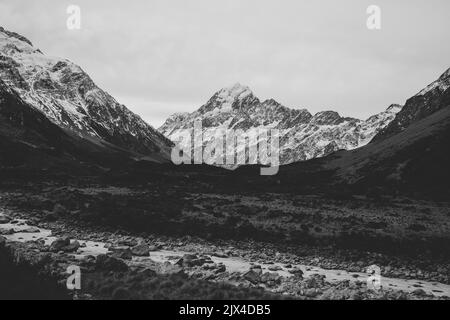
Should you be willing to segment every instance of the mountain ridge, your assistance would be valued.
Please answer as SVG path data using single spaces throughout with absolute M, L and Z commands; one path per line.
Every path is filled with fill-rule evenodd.
M 443 108 L 450 106 L 450 79 L 450 67 L 437 79 L 406 101 L 405 105 L 392 122 L 375 136 L 374 141 L 380 141 L 403 131 L 407 127 L 413 123 L 425 118 L 437 111 Z
M 201 120 L 204 131 L 204 144 L 211 142 L 214 129 L 223 129 L 242 130 L 247 133 L 251 131 L 264 128 L 269 129 L 276 129 L 281 132 L 280 147 L 281 164 L 285 164 L 324 156 L 340 149 L 354 149 L 366 144 L 383 128 L 394 119 L 395 114 L 401 109 L 401 105 L 392 105 L 385 110 L 364 120 L 348 117 L 342 117 L 338 112 L 330 110 L 318 112 L 313 115 L 306 109 L 296 109 L 287 107 L 273 99 L 260 100 L 247 86 L 237 83 L 217 91 L 203 106 L 191 113 L 177 113 L 169 117 L 166 121 L 158 130 L 172 140 L 176 140 L 178 130 L 192 129 L 195 120 Z
M 109 94 L 98 87 L 90 77 L 78 66 L 66 59 L 62 59 L 45 55 L 26 38 L 18 34 L 0 27 L 0 75 L 5 85 L 9 87 L 19 95 L 23 101 L 46 116 L 50 121 L 80 137 L 99 143 L 105 142 L 129 151 L 131 156 L 140 157 L 156 156 L 164 161 L 169 161 L 170 157 L 171 142 L 139 117 L 117 101 Z

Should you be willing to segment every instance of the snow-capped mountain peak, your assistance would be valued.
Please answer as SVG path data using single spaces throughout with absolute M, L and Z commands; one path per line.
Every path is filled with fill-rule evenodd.
M 112 144 L 120 148 L 146 156 L 152 154 L 161 153 L 165 159 L 169 158 L 171 142 L 107 93 L 98 87 L 88 75 L 78 66 L 66 59 L 62 59 L 45 55 L 26 38 L 13 32 L 8 31 L 0 27 L 0 76 L 4 83 L 18 94 L 24 102 L 42 113 L 55 124 L 64 129 L 83 138 L 94 139 L 100 143 Z
M 202 114 L 209 114 L 216 115 L 220 113 L 232 112 L 235 110 L 242 110 L 247 108 L 253 104 L 259 101 L 254 95 L 250 88 L 239 83 L 235 83 L 234 85 L 224 88 L 215 93 L 208 102 L 197 111 Z
M 285 107 L 274 99 L 268 99 L 261 102 L 246 85 L 234 84 L 236 85 L 219 90 L 206 103 L 193 113 L 174 114 L 158 130 L 168 137 L 176 140 L 178 129 L 193 129 L 195 120 L 201 120 L 203 127 L 203 141 L 205 145 L 212 141 L 216 129 L 238 129 L 250 134 L 260 129 L 277 129 L 280 133 L 280 163 L 284 164 L 323 156 L 340 149 L 353 149 L 365 145 L 383 128 L 389 124 L 401 107 L 391 107 L 365 121 L 353 118 L 343 117 L 334 111 L 322 111 L 313 115 L 306 109 L 297 109 Z
M 398 113 L 393 121 L 374 138 L 375 141 L 383 140 L 404 130 L 413 123 L 425 118 L 439 110 L 450 106 L 450 67 L 436 80 L 434 81 L 414 96 L 407 100 L 403 108 Z
M 443 92 L 449 88 L 450 88 L 450 68 L 449 68 L 435 81 L 422 90 L 416 95 L 421 96 L 422 96 L 433 90 L 437 89 Z
M 223 100 L 221 101 L 226 102 L 233 102 L 233 101 L 242 99 L 248 96 L 248 95 L 252 95 L 253 93 L 248 86 L 241 85 L 240 83 L 235 83 L 234 85 L 221 89 L 218 93 L 218 98 Z
M 402 106 L 398 104 L 392 104 L 385 110 L 388 112 L 392 112 L 396 113 L 400 111 L 402 108 Z

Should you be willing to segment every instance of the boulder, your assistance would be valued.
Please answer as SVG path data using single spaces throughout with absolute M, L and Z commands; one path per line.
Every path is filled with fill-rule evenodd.
M 9 223 L 12 219 L 9 217 L 4 215 L 0 215 L 0 224 L 5 224 Z
M 250 267 L 250 271 L 251 270 L 255 272 L 259 275 L 261 275 L 263 272 L 262 267 L 259 265 L 254 265 Z
M 323 287 L 325 283 L 325 275 L 315 274 L 314 274 L 310 276 L 310 277 L 306 279 L 304 283 L 306 288 L 316 288 Z
M 62 238 L 57 238 L 50 246 L 50 251 L 55 252 L 64 251 L 63 248 L 64 248 L 69 245 L 70 245 L 70 238 L 66 237 L 60 237 Z
M 148 245 L 144 244 L 140 244 L 136 246 L 134 246 L 131 250 L 132 254 L 135 256 L 146 257 L 150 255 L 150 250 Z
M 322 294 L 322 293 L 319 289 L 315 288 L 310 288 L 312 289 L 306 289 L 303 293 L 303 295 L 309 298 L 316 298 L 318 296 Z
M 427 296 L 427 293 L 422 289 L 417 289 L 413 291 L 412 294 L 420 297 Z
M 19 232 L 26 233 L 40 233 L 40 229 L 36 227 L 32 226 L 30 227 L 29 227 Z
M 75 240 L 70 243 L 70 244 L 63 248 L 63 251 L 68 253 L 75 252 L 80 248 L 80 243 L 76 240 Z
M 288 271 L 290 272 L 290 273 L 296 276 L 301 277 L 303 276 L 304 272 L 299 268 L 294 268 Z
M 11 235 L 15 233 L 14 229 L 10 228 L 12 229 L 0 229 L 0 235 Z
M 155 245 L 152 245 L 148 246 L 149 251 L 151 252 L 158 251 L 159 249 L 159 247 Z
M 102 271 L 110 271 L 123 272 L 128 270 L 128 266 L 122 261 L 113 257 L 106 255 L 99 255 L 98 257 L 97 255 L 95 266 L 96 264 L 96 269 Z
M 229 257 L 226 253 L 222 252 L 216 252 L 212 254 L 213 256 L 221 258 L 227 258 Z
M 138 245 L 139 244 L 137 240 L 133 238 L 132 239 L 128 238 L 123 238 L 118 241 L 118 244 L 121 246 L 125 246 L 134 247 Z
M 185 254 L 183 257 L 176 262 L 177 265 L 185 267 L 192 267 L 201 266 L 205 264 L 213 263 L 213 262 L 210 257 L 206 256 L 200 257 L 195 254 Z
M 280 284 L 281 282 L 282 277 L 277 273 L 266 272 L 268 273 L 264 273 L 261 277 L 261 282 L 265 283 L 271 286 Z
M 127 260 L 131 260 L 133 255 L 131 249 L 127 246 L 123 246 L 121 247 L 112 247 L 108 250 L 112 251 L 112 256 L 116 258 Z
M 55 240 L 50 246 L 50 251 L 54 252 L 58 252 L 69 253 L 76 252 L 80 247 L 80 243 L 76 240 L 75 240 L 71 242 L 70 238 L 66 237 L 62 237 Z
M 255 272 L 253 269 L 250 269 L 248 272 L 243 275 L 245 279 L 252 283 L 253 284 L 257 284 L 261 282 L 261 280 L 260 273 Z
M 267 268 L 271 271 L 279 271 L 283 269 L 279 266 L 277 265 L 276 265 L 272 266 L 270 266 Z
M 216 274 L 225 272 L 226 270 L 226 266 L 224 264 L 220 263 L 221 264 L 217 264 L 214 272 L 216 273 Z
M 167 261 L 162 264 L 157 264 L 157 268 L 158 273 L 165 274 L 183 274 L 184 272 L 182 268 L 180 266 L 171 264 L 171 263 Z

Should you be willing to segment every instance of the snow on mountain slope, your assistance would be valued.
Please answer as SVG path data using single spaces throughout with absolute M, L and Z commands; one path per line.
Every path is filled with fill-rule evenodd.
M 399 133 L 404 130 L 410 125 L 425 118 L 439 110 L 450 106 L 450 67 L 435 81 L 422 90 L 417 94 L 406 101 L 404 108 L 399 112 L 393 121 L 374 138 L 374 141 L 379 141 Z
M 180 130 L 193 129 L 195 121 L 200 120 L 202 124 L 204 145 L 213 141 L 215 134 L 219 129 L 226 130 L 230 129 L 241 130 L 250 136 L 255 135 L 258 129 L 278 129 L 280 134 L 280 163 L 285 164 L 324 156 L 340 149 L 354 149 L 369 143 L 374 136 L 394 119 L 396 113 L 402 108 L 398 105 L 392 105 L 386 110 L 363 121 L 358 119 L 341 117 L 336 111 L 325 111 L 312 115 L 305 109 L 292 109 L 284 106 L 272 99 L 260 101 L 247 86 L 237 83 L 230 87 L 222 89 L 214 94 L 208 102 L 192 113 L 177 113 L 169 118 L 158 130 L 171 140 L 176 141 Z M 246 146 L 238 146 L 238 151 Z
M 13 32 L 8 31 L 0 27 L 0 76 L 4 83 L 18 94 L 23 101 L 42 113 L 54 123 L 72 133 L 100 144 L 112 144 L 137 155 L 168 159 L 170 154 L 171 142 L 106 92 L 97 87 L 90 77 L 78 66 L 67 60 L 45 55 L 26 38 Z

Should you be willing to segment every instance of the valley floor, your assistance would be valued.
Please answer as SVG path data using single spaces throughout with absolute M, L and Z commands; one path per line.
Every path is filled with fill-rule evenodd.
M 0 233 L 4 239 L 2 257 L 21 255 L 32 266 L 28 273 L 47 274 L 50 282 L 65 284 L 67 265 L 81 265 L 83 283 L 80 292 L 63 297 L 83 299 L 137 298 L 142 299 L 276 299 L 283 298 L 306 299 L 448 299 L 450 295 L 450 271 L 449 242 L 450 215 L 448 203 L 412 200 L 404 198 L 371 199 L 353 196 L 348 199 L 332 199 L 319 195 L 288 195 L 284 194 L 244 195 L 205 193 L 189 193 L 177 190 L 90 184 L 61 185 L 51 183 L 40 185 L 32 184 L 19 188 L 4 188 L 0 196 Z M 378 265 L 381 275 L 381 289 L 368 287 L 368 266 Z M 65 244 L 58 248 L 57 242 Z

